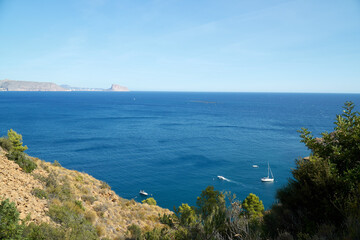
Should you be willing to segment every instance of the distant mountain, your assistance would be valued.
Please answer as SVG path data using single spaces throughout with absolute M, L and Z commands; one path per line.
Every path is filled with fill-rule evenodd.
M 0 90 L 3 91 L 68 91 L 54 83 L 48 82 L 39 82 L 23 81 L 19 81 L 9 80 L 5 79 L 0 81 Z
M 40 82 L 22 81 L 10 80 L 6 79 L 4 80 L 0 80 L 0 91 L 129 91 L 129 89 L 125 87 L 116 84 L 112 84 L 111 88 L 107 89 L 95 88 L 86 88 L 72 87 L 68 85 L 60 85 L 60 86 L 54 83 L 48 82 Z

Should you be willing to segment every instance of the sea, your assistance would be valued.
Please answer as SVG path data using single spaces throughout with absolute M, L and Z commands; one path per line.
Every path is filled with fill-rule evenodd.
M 213 186 L 217 190 L 236 194 L 238 200 L 244 200 L 249 193 L 255 193 L 263 202 L 266 209 L 276 202 L 276 190 L 285 186 L 292 176 L 291 171 L 295 166 L 295 160 L 309 155 L 309 151 L 301 141 L 297 131 L 303 127 L 308 128 L 316 136 L 325 131 L 332 132 L 335 126 L 336 114 L 341 114 L 345 101 L 353 101 L 356 105 L 360 105 L 360 94 L 263 93 L 216 93 L 194 92 L 135 92 L 0 92 L 0 135 L 6 135 L 8 129 L 13 129 L 22 134 L 24 144 L 28 146 L 27 154 L 51 162 L 57 160 L 63 167 L 87 173 L 109 184 L 118 195 L 127 199 L 144 200 L 139 191 L 144 190 L 157 201 L 159 206 L 172 210 L 183 203 L 196 206 L 196 199 L 207 186 Z M 274 183 L 262 183 L 260 178 L 267 176 L 269 163 L 275 179 Z M 227 180 L 218 180 L 219 175 Z

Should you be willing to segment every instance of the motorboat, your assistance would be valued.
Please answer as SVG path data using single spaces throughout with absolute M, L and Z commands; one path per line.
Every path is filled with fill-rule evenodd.
M 273 174 L 269 165 L 269 162 L 268 165 L 268 176 L 266 177 L 261 178 L 261 181 L 264 182 L 273 182 L 274 180 Z M 270 175 L 271 173 L 271 177 L 270 179 Z
M 222 180 L 226 180 L 226 178 L 222 176 L 217 176 L 218 179 Z
M 257 165 L 252 165 L 253 168 L 259 168 L 259 166 Z
M 149 194 L 143 190 L 140 190 L 139 194 L 141 195 L 148 196 Z

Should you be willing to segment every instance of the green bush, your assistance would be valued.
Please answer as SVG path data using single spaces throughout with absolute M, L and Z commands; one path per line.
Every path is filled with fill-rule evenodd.
M 75 205 L 79 207 L 81 209 L 85 211 L 85 209 L 83 205 L 82 206 L 82 201 L 78 200 L 75 200 Z
M 11 150 L 7 155 L 8 159 L 13 161 L 19 165 L 26 173 L 30 173 L 37 168 L 37 165 L 24 153 L 19 151 L 15 151 Z
M 156 200 L 152 197 L 148 198 L 142 201 L 142 203 L 146 203 L 150 205 L 156 205 L 157 204 Z
M 138 240 L 143 240 L 144 238 L 143 239 L 141 228 L 137 225 L 135 224 L 129 225 L 127 229 L 129 234 L 130 235 L 131 239 Z
M 110 191 L 111 188 L 106 182 L 102 181 L 101 182 L 100 188 L 103 189 L 109 189 Z
M 23 152 L 29 148 L 27 146 L 23 146 L 22 137 L 22 135 L 17 133 L 17 132 L 11 129 L 9 130 L 8 131 L 8 138 L 12 144 L 12 146 L 11 150 L 14 151 L 19 152 Z
M 264 212 L 264 206 L 262 202 L 259 198 L 259 197 L 252 193 L 250 193 L 243 202 L 242 205 L 246 216 L 253 219 L 254 218 L 262 217 Z
M 9 199 L 8 199 L 1 201 L 0 208 L 0 239 L 6 239 L 13 240 L 22 239 L 22 234 L 24 226 L 21 224 L 19 224 L 19 212 L 18 212 L 14 202 L 10 202 Z
M 277 198 L 280 204 L 273 206 L 271 210 L 264 218 L 264 229 L 268 237 L 276 238 L 280 232 L 287 232 L 294 236 L 308 236 L 312 239 L 323 235 L 324 229 L 333 236 L 338 235 L 340 239 L 360 239 L 360 217 L 360 163 L 359 159 L 360 153 L 360 113 L 354 111 L 354 104 L 346 101 L 342 115 L 337 115 L 333 132 L 323 132 L 321 138 L 315 138 L 308 129 L 303 128 L 299 131 L 301 140 L 311 152 L 310 157 L 296 160 L 296 168 L 292 170 L 293 177 L 286 186 L 277 191 Z M 327 237 L 318 239 L 330 239 Z
M 0 137 L 0 145 L 4 150 L 9 151 L 13 148 L 12 142 L 6 137 L 2 137 L 1 139 Z
M 58 167 L 62 167 L 60 163 L 56 160 L 53 160 L 55 161 L 51 164 L 54 166 Z
M 46 223 L 42 223 L 39 225 L 34 224 L 36 223 L 30 223 L 29 225 L 25 227 L 23 234 L 24 238 L 28 239 L 29 240 L 63 240 L 66 233 L 66 231 L 62 228 L 52 226 Z
M 62 226 L 62 227 L 66 229 L 65 239 L 98 239 L 96 230 L 90 222 L 85 219 L 84 214 L 84 210 L 79 207 L 76 203 L 72 202 L 66 202 L 61 205 L 51 204 L 48 213 L 51 219 Z
M 22 136 L 11 129 L 8 131 L 8 135 L 9 136 L 0 138 L 0 146 L 8 152 L 7 156 L 9 160 L 11 160 L 17 163 L 26 173 L 30 173 L 31 172 L 38 167 L 37 166 L 25 153 L 23 153 L 27 148 L 27 146 L 23 146 L 22 140 Z
M 46 199 L 48 198 L 48 194 L 42 189 L 36 188 L 34 188 L 31 192 L 33 195 L 40 199 Z

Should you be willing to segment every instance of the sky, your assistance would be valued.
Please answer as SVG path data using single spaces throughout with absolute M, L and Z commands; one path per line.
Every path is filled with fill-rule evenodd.
M 88 87 L 109 88 L 112 83 L 123 85 L 134 91 L 204 91 L 235 92 L 299 92 L 360 93 L 360 0 L 233 0 L 156 0 L 152 1 L 120 0 L 0 0 L 0 79 L 51 82 L 79 87 Z

